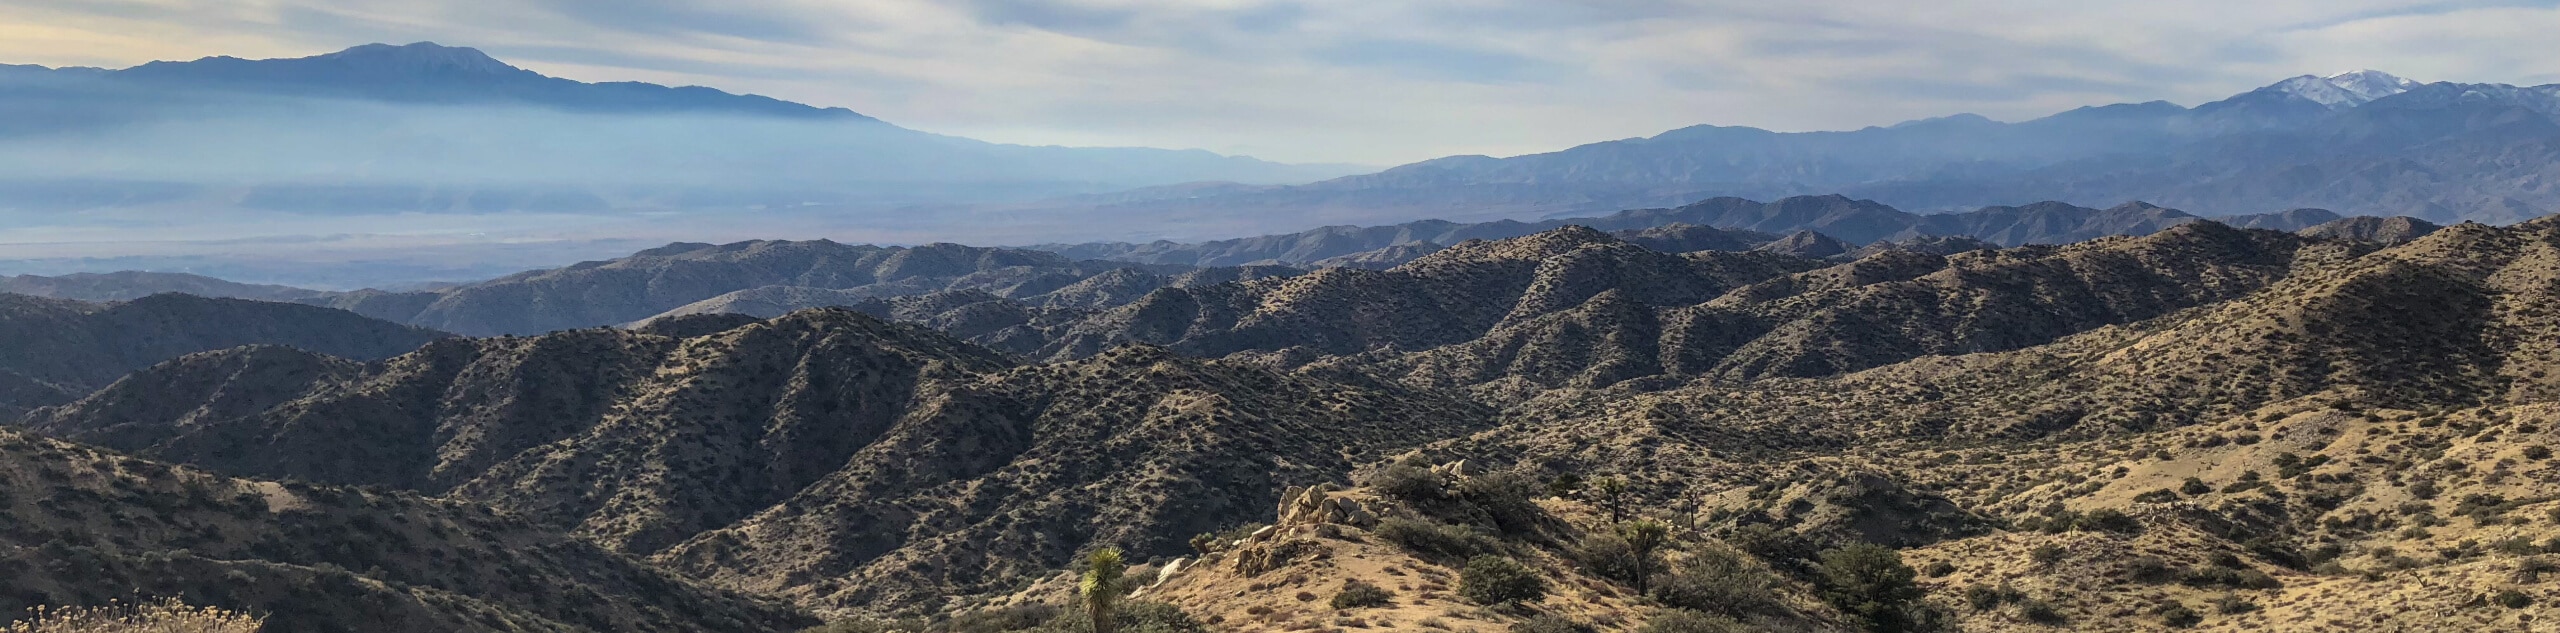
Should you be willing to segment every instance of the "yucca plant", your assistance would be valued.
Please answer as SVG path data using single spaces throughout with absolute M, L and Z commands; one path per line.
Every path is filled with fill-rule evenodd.
M 1122 551 L 1115 547 L 1105 547 L 1088 554 L 1083 565 L 1084 569 L 1079 586 L 1080 596 L 1095 633 L 1113 633 L 1115 628 L 1114 611 L 1121 596 L 1125 594 L 1125 578 L 1126 566 Z

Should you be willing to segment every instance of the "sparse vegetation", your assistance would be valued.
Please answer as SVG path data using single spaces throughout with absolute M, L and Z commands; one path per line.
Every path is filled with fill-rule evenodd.
M 0 633 L 255 633 L 263 627 L 264 617 L 219 608 L 190 606 L 170 598 L 135 604 L 116 604 L 94 607 L 37 607 L 22 620 L 0 628 Z
M 1343 587 L 1330 599 L 1329 606 L 1335 609 L 1351 609 L 1381 607 L 1393 604 L 1393 593 L 1374 584 L 1358 580 L 1353 580 L 1345 583 Z

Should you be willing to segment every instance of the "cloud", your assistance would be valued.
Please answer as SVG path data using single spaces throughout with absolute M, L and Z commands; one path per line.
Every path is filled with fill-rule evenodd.
M 2375 67 L 2425 80 L 2560 82 L 2560 65 L 2546 34 L 2560 31 L 2560 2 L 2337 0 L 2036 2 L 2024 0 L 1773 2 L 1728 0 L 913 0 L 720 2 L 696 0 L 0 0 L 0 62 L 109 65 L 220 54 L 264 56 L 313 54 L 364 42 L 429 40 L 480 47 L 515 64 L 580 79 L 698 84 L 853 109 L 915 128 L 1010 142 L 1193 147 L 1286 160 L 1393 163 L 1458 153 L 1519 154 L 1706 123 L 1790 130 L 1854 128 L 1966 111 L 2015 120 L 2091 104 L 2162 99 L 2197 104 L 2297 74 Z

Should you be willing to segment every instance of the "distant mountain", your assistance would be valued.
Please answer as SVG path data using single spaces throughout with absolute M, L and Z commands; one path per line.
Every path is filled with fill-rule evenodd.
M 2159 102 L 2088 107 L 2012 124 L 1963 114 L 1851 131 L 1786 133 L 1739 127 L 1701 126 L 1517 157 L 1454 156 L 1305 185 L 1254 188 L 1113 204 L 1110 211 L 1158 218 L 1235 217 L 1292 209 L 1335 218 L 1362 215 L 1381 221 L 1419 217 L 1462 219 L 1583 216 L 1624 208 L 1673 205 L 1718 196 L 1764 199 L 1835 192 L 1909 209 L 1939 212 L 2044 199 L 2092 207 L 2142 200 L 2217 216 L 2316 206 L 2352 215 L 2413 215 L 2440 222 L 2467 219 L 2510 222 L 2560 210 L 2560 189 L 2549 185 L 2560 171 L 2560 85 L 2521 87 L 2493 84 L 2419 83 L 2373 70 L 2324 77 L 2302 76 L 2194 108 Z
M 1258 263 L 1301 265 L 1418 242 L 1450 244 L 1470 239 L 1509 239 L 1572 225 L 1622 233 L 1622 237 L 1671 253 L 1695 250 L 1745 250 L 1799 231 L 1814 231 L 1856 245 L 1933 236 L 1963 236 L 2007 246 L 2069 243 L 2112 235 L 2143 235 L 2200 218 L 2175 210 L 2138 202 L 2100 210 L 2050 201 L 2021 207 L 1993 206 L 1967 212 L 1928 215 L 1909 213 L 1877 202 L 1838 195 L 1793 196 L 1769 202 L 1730 197 L 1713 198 L 1673 208 L 1632 209 L 1594 217 L 1563 217 L 1530 222 L 1507 220 L 1473 223 L 1429 220 L 1377 227 L 1334 226 L 1294 233 L 1186 244 L 1178 242 L 1054 244 L 1025 247 L 1054 252 L 1073 258 L 1206 266 Z M 1691 248 L 1671 236 L 1678 225 L 1689 225 L 1696 244 L 1718 248 Z M 2305 216 L 2267 222 L 2302 222 L 2287 231 L 2336 218 L 2333 213 L 2324 217 Z
M 109 273 L 80 273 L 57 276 L 20 275 L 0 278 L 0 292 L 40 297 L 97 302 L 130 300 L 161 293 L 179 293 L 207 297 L 237 298 L 264 301 L 298 301 L 331 295 L 335 293 L 286 286 L 239 283 L 192 274 L 121 271 Z
M 2433 233 L 2444 227 L 2426 221 L 2407 217 L 2395 217 L 2387 218 L 2364 216 L 2340 219 L 2298 230 L 2303 236 L 2336 239 L 2342 239 L 2394 244 L 2409 242 Z
M 283 345 L 354 359 L 377 359 L 405 353 L 445 334 L 377 320 L 338 310 L 295 304 L 160 294 L 115 303 L 93 303 L 0 293 L 0 420 L 5 420 L 30 407 L 67 402 L 113 381 L 129 372 L 187 354 L 254 344 Z
M 281 214 L 284 227 L 326 216 L 402 213 L 599 213 L 713 209 L 783 216 L 814 206 L 877 212 L 902 205 L 1013 201 L 1203 181 L 1286 184 L 1354 172 L 1342 166 L 1290 166 L 1193 150 L 1037 147 L 997 144 L 904 129 L 840 107 L 820 107 L 703 87 L 568 80 L 515 67 L 474 49 L 423 42 L 399 46 L 371 44 L 311 57 L 255 60 L 226 57 L 154 62 L 123 69 L 12 67 L 0 75 L 0 203 L 0 213 L 179 206 Z

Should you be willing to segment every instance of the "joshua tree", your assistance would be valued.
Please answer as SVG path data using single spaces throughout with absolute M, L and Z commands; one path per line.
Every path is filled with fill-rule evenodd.
M 1616 476 L 1606 476 L 1594 480 L 1594 488 L 1601 494 L 1604 505 L 1609 510 L 1611 523 L 1623 522 L 1623 498 L 1629 489 L 1629 484 L 1624 478 Z
M 1123 593 L 1126 567 L 1121 550 L 1115 547 L 1105 547 L 1090 553 L 1084 561 L 1084 569 L 1079 588 L 1084 607 L 1092 623 L 1094 633 L 1112 633 L 1114 629 L 1114 610 Z
M 1653 574 L 1652 565 L 1655 554 L 1668 540 L 1669 526 L 1658 521 L 1646 519 L 1618 524 L 1615 529 L 1618 535 L 1628 543 L 1634 555 L 1631 583 L 1638 596 L 1647 595 L 1649 578 Z

